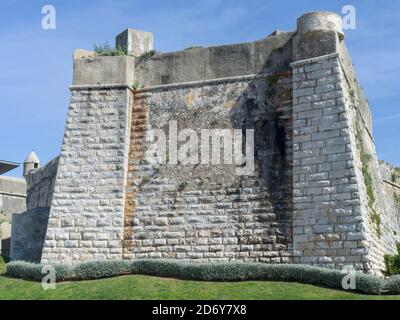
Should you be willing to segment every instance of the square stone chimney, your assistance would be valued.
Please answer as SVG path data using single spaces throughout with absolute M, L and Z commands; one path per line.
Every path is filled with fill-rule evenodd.
M 144 53 L 153 50 L 153 33 L 134 29 L 129 28 L 116 36 L 116 47 L 119 46 L 127 49 L 127 54 L 137 57 L 141 56 Z

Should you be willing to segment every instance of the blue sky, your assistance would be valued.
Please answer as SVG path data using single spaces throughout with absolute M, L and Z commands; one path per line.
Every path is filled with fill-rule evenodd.
M 218 0 L 124 1 L 120 0 L 106 1 L 101 0 L 71 1 L 42 1 L 2 0 L 0 4 L 0 39 L 2 44 L 0 54 L 0 159 L 21 162 L 33 148 L 44 163 L 59 155 L 69 100 L 69 88 L 72 78 L 72 53 L 75 48 L 93 49 L 93 43 L 107 42 L 114 45 L 114 36 L 128 27 L 154 32 L 154 47 L 162 52 L 179 50 L 194 45 L 206 46 L 251 41 L 263 38 L 276 29 L 289 31 L 296 29 L 296 18 L 305 12 L 323 10 L 340 12 L 343 5 L 350 4 L 355 6 L 357 15 L 357 29 L 346 31 L 346 43 L 349 49 L 361 83 L 370 102 L 374 118 L 374 130 L 379 158 L 400 166 L 400 150 L 398 146 L 400 135 L 400 58 L 400 0 L 383 1 L 373 0 L 334 1 L 322 0 L 250 0 L 246 1 L 228 0 Z M 47 4 L 56 6 L 57 30 L 45 30 L 41 29 L 42 7 Z M 21 168 L 8 173 L 15 176 L 21 176 Z

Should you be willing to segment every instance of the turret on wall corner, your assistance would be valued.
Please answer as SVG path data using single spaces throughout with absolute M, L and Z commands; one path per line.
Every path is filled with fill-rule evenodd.
M 31 170 L 40 168 L 41 167 L 41 163 L 38 157 L 34 151 L 32 150 L 29 154 L 24 161 L 23 166 L 23 176 L 26 177 L 29 173 Z

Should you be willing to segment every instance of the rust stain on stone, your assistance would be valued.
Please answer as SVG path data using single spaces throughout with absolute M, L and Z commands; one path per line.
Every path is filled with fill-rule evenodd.
M 234 108 L 236 106 L 237 102 L 235 101 L 228 101 L 224 104 L 223 108 L 224 106 L 224 109 L 230 110 Z
M 126 187 L 124 221 L 123 244 L 123 259 L 129 259 L 132 251 L 133 239 L 133 221 L 135 210 L 135 197 L 138 190 L 139 180 L 138 174 L 140 161 L 144 159 L 145 149 L 145 141 L 147 117 L 147 96 L 144 94 L 136 94 L 130 93 L 130 98 L 133 103 L 131 117 L 131 122 L 130 141 L 128 159 L 128 175 Z
M 185 103 L 189 109 L 190 108 L 191 108 L 193 104 L 193 98 L 194 100 L 193 93 L 191 92 L 189 92 L 185 97 L 184 99 Z

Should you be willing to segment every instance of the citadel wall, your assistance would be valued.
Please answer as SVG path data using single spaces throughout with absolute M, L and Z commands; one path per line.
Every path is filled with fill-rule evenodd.
M 276 32 L 262 40 L 250 43 L 187 50 L 171 53 L 150 55 L 135 48 L 133 56 L 111 57 L 83 57 L 77 53 L 74 60 L 74 84 L 71 88 L 71 100 L 41 261 L 55 263 L 99 259 L 167 258 L 202 261 L 225 260 L 307 263 L 337 268 L 350 264 L 357 269 L 378 274 L 384 269 L 383 254 L 394 252 L 399 232 L 398 214 L 392 195 L 382 177 L 372 137 L 372 119 L 368 104 L 357 81 L 353 67 L 345 46 L 340 17 L 330 13 L 310 13 L 299 18 L 297 32 Z M 160 129 L 168 135 L 174 130 L 193 129 L 181 135 L 179 146 L 185 143 L 190 135 L 201 139 L 204 129 L 254 130 L 254 148 L 255 170 L 250 174 L 236 175 L 237 166 L 230 162 L 217 165 L 170 163 L 175 155 L 168 150 L 161 164 L 150 162 L 147 156 L 154 142 L 150 133 Z M 140 41 L 142 33 L 129 29 L 118 38 Z M 145 32 L 146 48 L 152 48 L 149 35 Z M 205 153 L 200 149 L 195 152 L 201 158 Z M 39 192 L 30 192 L 32 198 L 39 197 Z

